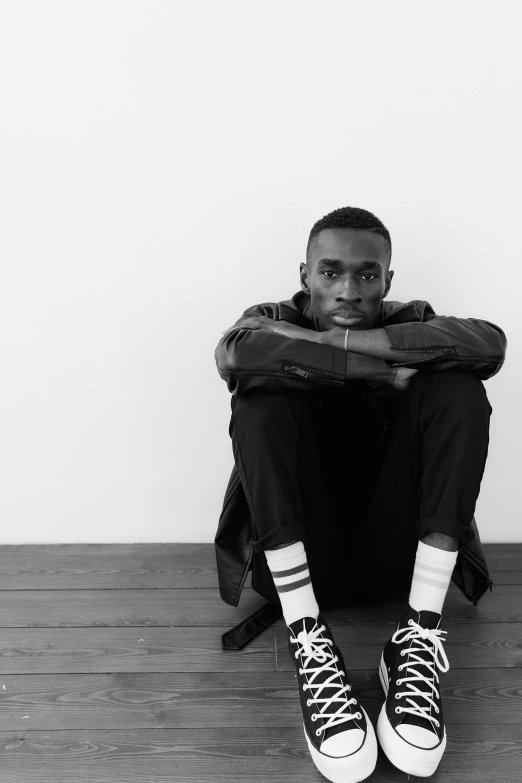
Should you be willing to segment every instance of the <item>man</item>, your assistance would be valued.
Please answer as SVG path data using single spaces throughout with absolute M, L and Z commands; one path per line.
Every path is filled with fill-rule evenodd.
M 265 558 L 277 596 L 260 588 L 260 564 L 253 571 L 253 587 L 280 604 L 288 632 L 288 647 L 297 672 L 305 736 L 314 763 L 327 779 L 340 783 L 365 780 L 376 767 L 377 743 L 374 728 L 352 688 L 343 657 L 320 610 L 372 591 L 378 600 L 407 578 L 410 596 L 380 659 L 379 674 L 385 697 L 377 725 L 377 738 L 390 761 L 409 775 L 433 775 L 447 746 L 438 674 L 449 670 L 440 618 L 451 576 L 474 603 L 491 584 L 473 516 L 487 457 L 491 408 L 482 381 L 497 373 L 503 364 L 507 342 L 502 329 L 487 321 L 438 316 L 424 300 L 384 303 L 392 283 L 390 234 L 380 220 L 364 209 L 345 207 L 328 214 L 313 226 L 300 272 L 301 291 L 290 301 L 252 306 L 222 337 L 214 353 L 218 370 L 232 394 L 231 434 L 236 469 L 227 489 L 216 544 L 221 596 L 236 605 L 253 552 Z M 246 569 L 238 573 L 233 548 L 249 555 Z M 255 616 L 249 619 L 243 643 L 261 630 Z M 230 511 L 233 498 L 237 513 L 232 522 Z

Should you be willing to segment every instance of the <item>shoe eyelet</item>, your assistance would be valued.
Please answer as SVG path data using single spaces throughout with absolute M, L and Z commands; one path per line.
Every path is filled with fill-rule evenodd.
M 396 693 L 395 695 L 395 699 L 399 699 L 401 698 L 400 694 Z
M 395 684 L 398 686 L 401 684 L 401 679 L 397 679 Z
M 439 708 L 435 707 L 436 712 L 438 715 L 440 711 Z
M 406 651 L 404 650 L 403 649 L 400 653 L 401 658 L 402 657 L 404 656 Z
M 314 722 L 316 721 L 316 715 L 314 712 L 311 716 L 311 721 Z
M 355 714 L 355 718 L 359 720 L 363 719 L 361 718 L 363 717 L 361 712 L 359 712 Z
M 400 707 L 396 707 L 395 710 L 395 711 L 398 715 L 401 711 L 401 708 Z
M 307 707 L 311 706 L 311 701 L 309 698 L 306 703 Z
M 301 675 L 304 673 L 304 669 L 303 671 L 300 667 L 299 670 L 299 675 Z
M 315 733 L 316 733 L 316 736 L 320 736 L 321 732 L 320 728 L 319 730 L 318 728 Z
M 309 684 L 303 684 L 303 691 L 307 691 L 309 686 L 307 685 Z
M 411 626 L 413 624 L 413 620 L 411 619 L 409 620 L 408 621 L 408 626 Z
M 437 729 L 438 728 L 440 727 L 440 723 L 437 721 L 435 721 L 436 725 Z

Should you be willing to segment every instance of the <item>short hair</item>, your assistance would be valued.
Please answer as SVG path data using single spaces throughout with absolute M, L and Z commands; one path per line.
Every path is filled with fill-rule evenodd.
M 392 251 L 391 238 L 388 230 L 380 220 L 375 215 L 368 211 L 357 207 L 344 207 L 335 210 L 326 215 L 315 223 L 311 230 L 308 241 L 306 251 L 306 261 L 308 262 L 313 241 L 318 234 L 323 230 L 331 228 L 345 228 L 365 230 L 375 233 L 382 237 L 385 241 L 389 251 L 389 256 L 388 263 L 390 262 Z

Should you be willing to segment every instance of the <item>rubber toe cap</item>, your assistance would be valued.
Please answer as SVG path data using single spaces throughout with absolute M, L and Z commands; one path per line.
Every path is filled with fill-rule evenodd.
M 359 750 L 364 743 L 365 733 L 362 729 L 352 728 L 338 733 L 326 739 L 321 745 L 320 752 L 335 757 L 341 757 L 353 754 Z
M 396 729 L 397 733 L 408 742 L 419 748 L 426 749 L 430 749 L 438 745 L 440 741 L 438 737 L 434 732 L 416 725 L 406 724 L 400 724 Z

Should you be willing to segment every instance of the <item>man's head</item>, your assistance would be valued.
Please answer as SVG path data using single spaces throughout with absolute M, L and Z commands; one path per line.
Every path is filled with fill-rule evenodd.
M 344 207 L 331 212 L 315 223 L 311 230 L 306 251 L 306 263 L 300 264 L 301 289 L 311 295 L 311 310 L 318 320 L 321 331 L 329 330 L 337 326 L 364 329 L 372 328 L 378 317 L 382 300 L 389 292 L 394 271 L 390 271 L 391 255 L 391 240 L 388 230 L 376 216 L 366 210 L 353 207 Z M 338 310 L 343 310 L 361 317 L 357 320 L 348 320 L 332 313 Z

